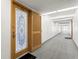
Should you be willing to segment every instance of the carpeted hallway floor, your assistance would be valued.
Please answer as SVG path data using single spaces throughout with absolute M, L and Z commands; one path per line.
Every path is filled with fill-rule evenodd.
M 36 56 L 37 58 L 35 59 L 79 59 L 77 57 L 78 53 L 77 55 L 78 50 L 77 52 L 78 48 L 77 47 L 72 39 L 65 39 L 65 37 L 69 36 L 64 34 L 60 34 L 55 37 L 47 41 L 47 42 L 43 44 L 41 48 L 40 48 L 34 52 L 32 54 Z

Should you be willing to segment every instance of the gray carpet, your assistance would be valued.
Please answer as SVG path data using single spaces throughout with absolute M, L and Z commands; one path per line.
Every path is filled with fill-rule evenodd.
M 65 39 L 65 37 L 69 36 L 64 34 L 60 34 L 56 36 L 56 37 L 49 40 L 47 42 L 43 44 L 41 48 L 40 48 L 34 52 L 32 54 L 36 56 L 37 58 L 38 59 L 78 59 L 77 56 L 78 56 L 77 52 L 78 54 L 78 49 L 73 40 L 71 39 L 67 39 L 69 40 Z

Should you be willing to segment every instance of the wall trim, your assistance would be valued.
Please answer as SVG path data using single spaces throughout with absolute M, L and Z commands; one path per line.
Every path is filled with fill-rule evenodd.
M 74 40 L 73 41 L 74 43 L 77 48 L 78 48 L 78 46 Z
M 17 59 L 18 59 L 27 54 L 28 52 L 29 54 L 29 51 L 25 53 L 16 58 Z

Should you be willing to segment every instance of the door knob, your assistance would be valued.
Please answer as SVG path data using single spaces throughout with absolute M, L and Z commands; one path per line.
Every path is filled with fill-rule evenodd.
M 12 35 L 13 38 L 15 38 L 15 32 L 13 32 Z

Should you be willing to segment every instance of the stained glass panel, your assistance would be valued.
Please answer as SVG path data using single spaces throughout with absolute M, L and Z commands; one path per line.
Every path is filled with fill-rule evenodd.
M 16 52 L 18 52 L 27 47 L 27 42 L 28 44 L 27 39 L 27 13 L 18 9 L 16 9 Z

